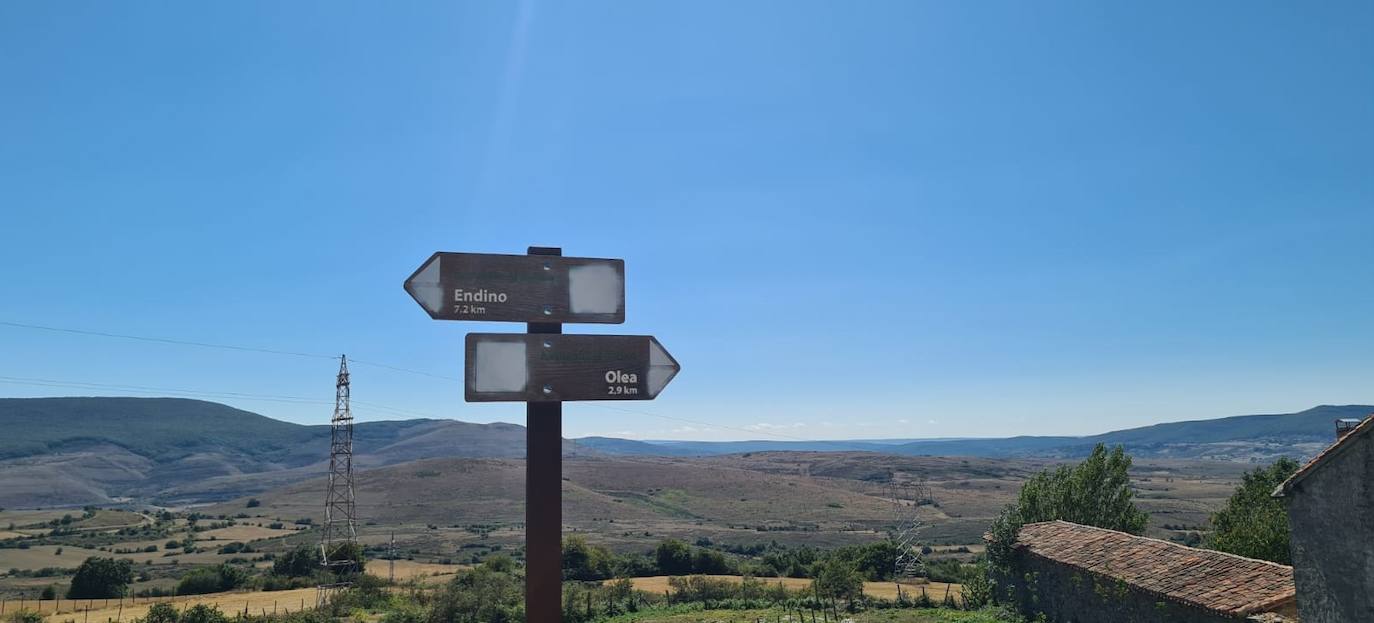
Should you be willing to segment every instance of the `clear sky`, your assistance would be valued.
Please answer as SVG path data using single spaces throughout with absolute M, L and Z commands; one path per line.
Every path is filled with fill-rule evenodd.
M 1374 401 L 1374 2 L 513 2 L 0 2 L 0 321 L 326 355 L 339 353 L 437 376 L 355 365 L 354 390 L 359 418 L 448 417 L 471 421 L 524 421 L 521 405 L 462 402 L 462 335 L 523 326 L 431 321 L 401 288 L 403 280 L 434 250 L 520 253 L 529 245 L 563 246 L 566 254 L 626 259 L 628 320 L 623 326 L 568 326 L 568 332 L 654 333 L 685 367 L 656 402 L 567 405 L 565 434 L 699 439 L 927 437 L 1090 433 L 1157 422 Z M 0 326 L 0 396 L 195 394 L 290 421 L 324 423 L 331 411 L 334 365 L 329 359 L 194 347 Z

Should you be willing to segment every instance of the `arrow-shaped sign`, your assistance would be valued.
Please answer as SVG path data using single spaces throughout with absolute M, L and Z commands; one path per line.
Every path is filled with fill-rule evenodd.
M 600 335 L 472 333 L 466 337 L 465 397 L 468 402 L 504 401 L 542 402 L 604 400 L 653 400 L 679 371 L 680 367 L 655 338 L 648 336 Z
M 544 323 L 624 323 L 625 312 L 624 260 L 535 255 L 512 255 L 435 252 L 405 283 L 405 290 L 436 320 L 500 321 Z

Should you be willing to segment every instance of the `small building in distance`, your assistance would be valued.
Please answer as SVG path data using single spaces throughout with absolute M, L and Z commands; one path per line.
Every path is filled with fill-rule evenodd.
M 1291 531 L 1291 551 L 1294 563 L 1299 615 L 1303 623 L 1345 623 L 1357 621 L 1374 621 L 1374 416 L 1362 420 L 1337 420 L 1336 441 L 1277 488 L 1273 495 L 1285 498 Z
M 1048 621 L 1083 623 L 1217 623 L 1252 620 L 1283 620 L 1295 617 L 1293 568 L 1287 566 L 1064 521 L 1051 521 L 1022 526 L 1014 548 L 1011 578 L 998 578 L 1000 585 L 1014 585 L 1013 603 L 1023 614 L 1033 618 L 1043 613 Z

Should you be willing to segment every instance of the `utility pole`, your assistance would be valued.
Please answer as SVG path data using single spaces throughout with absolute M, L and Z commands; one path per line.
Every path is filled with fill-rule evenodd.
M 390 535 L 389 549 L 388 553 L 389 565 L 389 584 L 394 584 L 395 558 L 395 534 L 393 529 Z

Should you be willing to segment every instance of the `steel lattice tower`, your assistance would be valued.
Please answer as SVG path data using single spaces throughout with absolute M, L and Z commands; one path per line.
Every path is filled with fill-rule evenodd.
M 904 580 L 918 577 L 924 569 L 924 561 L 919 546 L 920 532 L 924 525 L 920 518 L 919 509 L 923 503 L 928 503 L 932 500 L 930 487 L 923 481 L 898 481 L 895 476 L 888 484 L 889 498 L 893 506 L 894 528 L 891 534 L 891 540 L 898 550 L 894 566 L 894 580 L 899 583 Z
M 353 421 L 350 405 L 350 378 L 345 354 L 342 358 L 336 382 L 336 403 L 331 422 L 331 441 L 328 485 L 321 545 L 321 557 L 323 565 L 341 575 L 357 569 L 359 562 L 355 558 L 357 550 L 356 511 L 352 463 L 353 441 Z

